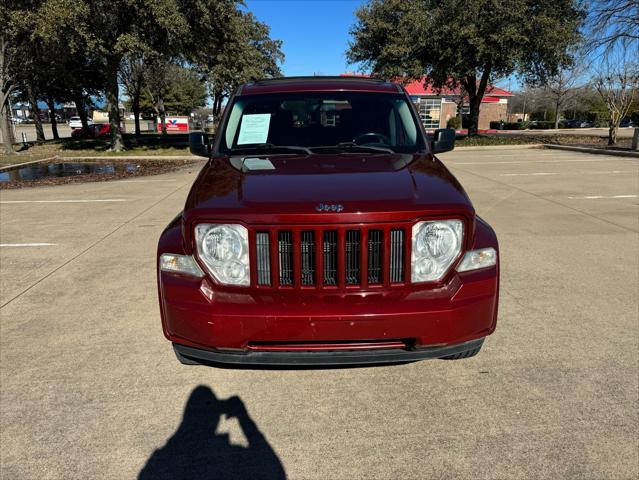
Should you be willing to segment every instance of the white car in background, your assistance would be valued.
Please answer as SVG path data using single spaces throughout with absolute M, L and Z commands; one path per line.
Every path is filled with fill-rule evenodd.
M 68 126 L 72 129 L 78 128 L 82 128 L 82 124 L 81 119 L 79 116 L 74 116 L 70 118 L 68 122 Z M 94 123 L 91 119 L 87 119 L 88 124 L 90 127 Z

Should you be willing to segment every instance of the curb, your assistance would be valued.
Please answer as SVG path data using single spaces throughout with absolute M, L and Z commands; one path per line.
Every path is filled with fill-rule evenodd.
M 93 161 L 102 160 L 102 161 L 109 160 L 113 161 L 122 160 L 130 161 L 133 160 L 184 160 L 203 159 L 203 157 L 192 155 L 140 155 L 118 156 L 115 155 L 111 156 L 76 156 L 56 157 L 64 161 L 85 160 Z
M 502 145 L 497 145 L 475 146 L 456 146 L 454 150 L 472 151 L 473 150 L 498 150 L 521 149 L 541 148 L 545 144 L 535 143 L 530 144 L 524 144 Z
M 49 157 L 51 158 L 39 159 L 41 160 L 36 160 L 20 163 L 3 166 L 0 167 L 0 172 L 12 169 L 23 166 L 26 166 L 42 162 L 56 160 L 60 157 Z
M 549 149 L 569 151 L 573 151 L 577 152 L 594 154 L 616 156 L 634 158 L 639 158 L 639 152 L 629 151 L 610 150 L 594 148 L 561 145 L 549 144 L 544 145 L 544 147 Z
M 75 156 L 65 157 L 55 156 L 26 162 L 3 166 L 0 167 L 0 172 L 13 169 L 19 167 L 28 166 L 34 164 L 54 161 L 58 162 L 87 161 L 105 161 L 109 160 L 114 161 L 123 160 L 127 161 L 136 160 L 151 160 L 155 159 L 160 160 L 187 160 L 202 159 L 202 157 L 196 156 L 149 156 L 139 155 L 137 156 Z

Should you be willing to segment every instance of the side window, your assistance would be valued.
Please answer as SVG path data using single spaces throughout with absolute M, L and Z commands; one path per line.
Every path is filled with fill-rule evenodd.
M 229 115 L 225 135 L 225 142 L 227 147 L 230 148 L 233 146 L 238 130 L 239 123 L 242 116 L 243 104 L 241 101 L 237 101 L 233 106 L 232 110 Z
M 416 124 L 411 113 L 409 103 L 403 100 L 397 100 L 395 103 L 395 108 L 392 110 L 398 113 L 397 114 L 400 120 L 398 123 L 401 125 L 402 139 L 401 144 L 399 141 L 397 145 L 414 146 L 417 144 L 418 133 Z

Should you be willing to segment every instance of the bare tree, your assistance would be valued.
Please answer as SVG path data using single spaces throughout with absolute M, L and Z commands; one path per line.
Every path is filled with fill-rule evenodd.
M 549 98 L 552 102 L 555 112 L 555 123 L 554 128 L 558 130 L 559 126 L 560 116 L 574 98 L 580 86 L 579 84 L 582 78 L 584 71 L 584 64 L 581 60 L 576 60 L 572 67 L 560 70 L 557 74 L 551 77 L 546 84 L 544 89 Z
M 120 82 L 124 85 L 125 91 L 131 102 L 131 107 L 134 115 L 135 125 L 135 135 L 140 136 L 140 100 L 145 83 L 145 57 L 141 54 L 130 54 L 125 56 L 120 67 Z
M 639 39 L 639 0 L 594 0 L 590 6 L 588 18 L 591 34 L 590 48 L 595 50 L 601 48 L 607 53 L 614 51 L 617 47 L 634 48 L 636 56 Z
M 167 135 L 166 122 L 166 110 L 164 102 L 165 98 L 171 87 L 175 70 L 175 65 L 172 60 L 158 56 L 149 60 L 144 72 L 144 83 L 146 92 L 149 97 L 155 113 L 160 120 L 161 130 L 162 135 Z
M 602 71 L 594 79 L 594 86 L 604 102 L 608 111 L 609 123 L 609 132 L 608 145 L 616 144 L 618 129 L 621 121 L 628 113 L 632 103 L 639 91 L 639 65 L 634 57 L 630 58 L 624 53 L 613 58 L 606 58 Z

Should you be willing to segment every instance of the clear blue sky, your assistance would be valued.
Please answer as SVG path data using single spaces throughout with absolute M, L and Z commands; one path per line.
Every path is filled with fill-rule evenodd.
M 288 76 L 321 74 L 326 75 L 335 75 L 354 70 L 352 65 L 349 69 L 344 53 L 348 49 L 349 31 L 355 20 L 354 10 L 365 2 L 361 0 L 246 0 L 247 7 L 258 19 L 271 27 L 271 38 L 283 40 L 283 50 L 286 56 L 283 66 L 283 73 Z
M 271 27 L 271 38 L 283 40 L 283 50 L 285 54 L 285 60 L 282 68 L 285 76 L 323 74 L 321 75 L 338 75 L 347 71 L 354 72 L 358 70 L 356 65 L 348 65 L 345 56 L 350 38 L 349 32 L 355 21 L 354 11 L 365 2 L 365 0 L 245 0 L 248 9 L 255 14 L 258 19 Z M 510 89 L 518 88 L 518 81 L 514 76 L 495 82 L 499 87 Z

